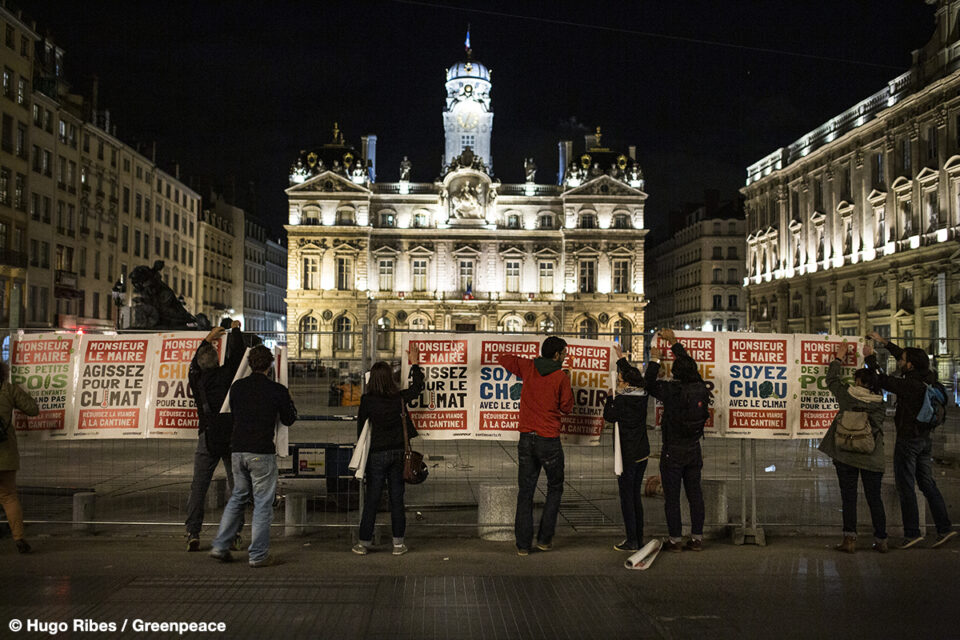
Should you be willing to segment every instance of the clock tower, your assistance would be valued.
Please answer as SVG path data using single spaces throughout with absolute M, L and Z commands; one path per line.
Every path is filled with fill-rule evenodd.
M 493 116 L 490 99 L 491 83 L 491 72 L 481 63 L 472 59 L 468 33 L 466 44 L 466 60 L 452 65 L 446 72 L 446 104 L 443 115 L 445 142 L 444 164 L 449 165 L 467 146 L 484 162 L 488 170 L 492 172 L 491 138 Z

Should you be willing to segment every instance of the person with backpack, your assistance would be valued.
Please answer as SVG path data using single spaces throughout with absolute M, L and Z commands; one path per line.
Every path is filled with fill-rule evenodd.
M 227 332 L 223 326 L 214 327 L 199 345 L 188 369 L 188 381 L 198 414 L 198 440 L 194 458 L 194 471 L 187 506 L 187 517 L 185 522 L 188 552 L 199 551 L 199 537 L 203 520 L 206 495 L 218 464 L 222 461 L 226 473 L 228 489 L 233 491 L 233 475 L 230 444 L 233 430 L 233 414 L 219 412 L 246 351 L 244 337 L 239 321 L 233 320 L 227 339 L 224 365 L 219 365 L 219 355 L 214 344 Z M 230 549 L 238 550 L 242 540 L 239 532 Z M 241 514 L 241 531 L 243 524 L 243 515 Z
M 900 549 L 912 548 L 924 539 L 919 526 L 919 510 L 914 487 L 918 485 L 926 499 L 934 518 L 937 534 L 933 547 L 940 547 L 956 536 L 957 532 L 953 530 L 944 499 L 935 483 L 932 464 L 932 431 L 943 418 L 946 402 L 946 392 L 936 379 L 935 373 L 930 370 L 928 356 L 922 349 L 911 347 L 902 348 L 875 332 L 871 332 L 868 337 L 883 345 L 896 360 L 902 377 L 887 376 L 879 366 L 871 345 L 865 345 L 866 365 L 878 372 L 880 386 L 897 397 L 894 419 L 896 430 L 894 461 L 895 482 L 900 502 L 905 536 Z M 927 415 L 920 416 L 926 408 Z
M 566 354 L 567 342 L 556 336 L 548 336 L 541 346 L 541 358 L 531 359 L 508 354 L 499 356 L 499 365 L 523 381 L 520 397 L 518 457 L 518 493 L 515 520 L 515 538 L 518 555 L 522 557 L 529 555 L 533 544 L 533 500 L 541 469 L 545 471 L 547 478 L 547 496 L 540 522 L 536 546 L 540 551 L 549 551 L 552 546 L 564 483 L 564 457 L 560 438 L 561 416 L 572 412 L 574 400 L 570 379 L 562 367 Z
M 881 553 L 888 552 L 885 512 L 881 492 L 881 484 L 885 465 L 882 424 L 885 418 L 885 405 L 877 373 L 869 368 L 857 369 L 854 375 L 854 384 L 850 385 L 841 378 L 843 361 L 848 352 L 848 344 L 844 342 L 837 346 L 826 376 L 826 383 L 840 408 L 818 448 L 833 460 L 839 482 L 842 504 L 843 540 L 835 549 L 848 553 L 854 553 L 856 549 L 857 525 L 857 481 L 861 479 L 872 520 L 874 532 L 873 549 Z
M 671 329 L 660 331 L 660 336 L 666 341 L 675 357 L 672 369 L 672 380 L 659 380 L 661 352 L 657 347 L 650 348 L 650 358 L 645 375 L 646 392 L 663 403 L 661 426 L 663 442 L 660 463 L 660 471 L 665 501 L 665 512 L 668 528 L 668 539 L 663 548 L 672 552 L 679 552 L 683 550 L 702 551 L 702 539 L 705 509 L 701 483 L 701 475 L 703 463 L 700 442 L 705 424 L 709 417 L 710 393 L 700 375 L 696 363 L 687 353 Z M 680 502 L 681 484 L 688 499 L 691 517 L 691 536 L 686 545 L 682 545 L 682 528 Z
M 616 392 L 611 391 L 605 402 L 603 416 L 607 422 L 617 423 L 620 442 L 620 453 L 622 461 L 622 471 L 618 478 L 618 487 L 626 537 L 622 542 L 613 546 L 616 551 L 635 551 L 643 547 L 643 508 L 641 499 L 643 491 L 643 478 L 650 452 L 646 423 L 648 396 L 644 388 L 643 374 L 624 357 L 619 345 L 615 345 L 618 370 Z

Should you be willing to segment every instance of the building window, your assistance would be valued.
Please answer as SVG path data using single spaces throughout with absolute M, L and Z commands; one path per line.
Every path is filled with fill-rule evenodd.
M 902 165 L 904 175 L 909 175 L 911 171 L 912 166 L 911 147 L 909 137 L 904 137 L 901 141 L 901 167 Z
M 315 256 L 307 256 L 303 258 L 303 290 L 314 290 L 319 289 L 319 257 Z
M 335 349 L 346 351 L 353 349 L 353 343 L 352 324 L 350 319 L 346 316 L 339 316 L 334 323 L 334 335 Z
M 380 317 L 377 322 L 377 349 L 383 351 L 392 351 L 394 347 L 394 336 L 389 318 L 385 317 Z
M 931 124 L 927 129 L 927 161 L 936 161 L 938 156 L 938 148 L 937 129 L 936 125 Z
M 460 260 L 458 265 L 459 291 L 473 293 L 474 262 L 470 260 Z
M 337 280 L 336 285 L 338 290 L 343 291 L 352 289 L 352 260 L 349 258 L 337 258 Z
M 336 225 L 354 225 L 355 223 L 354 214 L 353 210 L 349 209 L 342 209 L 336 212 Z
M 475 135 L 471 134 L 462 134 L 461 137 L 461 151 L 462 151 L 469 147 L 474 150 L 475 146 Z
M 504 331 L 508 333 L 521 333 L 523 330 L 523 324 L 521 319 L 515 316 L 511 316 L 504 319 L 502 326 Z
M 722 310 L 722 295 L 717 294 L 712 296 L 712 300 L 713 304 L 712 309 L 715 310 Z
M 580 215 L 578 227 L 584 229 L 593 229 L 597 227 L 596 215 L 592 213 L 584 213 Z
M 630 220 L 630 217 L 626 214 L 617 214 L 613 216 L 612 228 L 617 229 L 627 229 L 632 227 Z
M 722 247 L 718 246 L 714 246 L 712 250 L 712 259 L 722 259 L 723 257 Z
M 379 215 L 379 221 L 380 227 L 385 228 L 394 228 L 396 225 L 395 214 L 391 212 L 381 212 Z
M 614 260 L 612 267 L 613 280 L 612 285 L 613 293 L 621 294 L 630 292 L 630 260 Z
M 738 280 L 737 269 L 733 268 L 728 269 L 728 273 L 727 284 L 738 284 Z
M 912 236 L 914 233 L 914 224 L 911 200 L 907 198 L 900 201 L 901 223 L 903 231 L 902 239 Z
M 552 293 L 554 288 L 554 263 L 545 261 L 539 263 L 539 291 L 542 293 Z
M 512 260 L 505 263 L 506 285 L 506 291 L 509 293 L 517 293 L 520 289 L 520 277 L 521 261 Z
M 592 260 L 582 260 L 579 265 L 579 293 L 594 293 L 596 290 L 596 262 Z
M 412 261 L 413 285 L 413 290 L 422 292 L 427 290 L 427 259 L 416 259 Z
M 540 334 L 550 334 L 554 333 L 555 329 L 555 323 L 553 319 L 549 318 L 545 318 L 540 321 L 538 328 Z
M 315 350 L 319 348 L 319 323 L 317 319 L 311 316 L 306 316 L 300 322 L 299 330 L 301 335 L 301 339 L 302 349 Z
M 815 315 L 826 315 L 828 312 L 826 291 L 822 288 L 817 290 L 815 297 Z
M 422 332 L 427 330 L 427 323 L 425 318 L 421 316 L 418 316 L 411 319 L 409 323 L 409 326 L 412 331 L 418 332 Z
M 581 320 L 578 324 L 577 330 L 579 338 L 596 340 L 598 336 L 598 325 L 596 321 L 589 317 Z
M 554 229 L 554 216 L 551 214 L 541 214 L 538 218 L 538 225 L 539 229 L 545 230 Z
M 940 221 L 940 216 L 938 194 L 937 189 L 932 189 L 926 193 L 926 210 L 928 226 L 926 230 L 928 233 L 944 226 Z
M 507 229 L 520 229 L 520 216 L 517 214 L 509 214 L 507 217 Z
M 413 228 L 426 228 L 428 225 L 428 218 L 426 213 L 421 211 L 414 214 L 413 217 Z
M 738 310 L 738 295 L 734 294 L 728 296 L 728 310 L 734 311 Z
M 392 291 L 394 287 L 394 261 L 391 259 L 382 259 L 378 261 L 379 279 L 379 291 Z
M 876 229 L 876 239 L 875 246 L 878 247 L 883 246 L 887 241 L 887 231 L 885 221 L 885 206 L 876 207 L 875 213 Z
M 727 320 L 727 331 L 739 331 L 739 324 L 738 320 Z M 719 324 L 718 327 L 719 329 Z
M 722 283 L 722 269 L 718 268 L 714 268 L 712 271 L 712 283 Z
M 614 341 L 620 344 L 621 350 L 628 355 L 632 350 L 632 323 L 628 320 L 624 318 L 620 318 L 614 322 L 613 327 Z

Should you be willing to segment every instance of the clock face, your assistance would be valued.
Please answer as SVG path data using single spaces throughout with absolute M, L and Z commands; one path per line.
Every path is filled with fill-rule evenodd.
M 457 114 L 457 122 L 460 127 L 466 130 L 471 130 L 477 127 L 479 120 L 479 115 L 475 113 Z

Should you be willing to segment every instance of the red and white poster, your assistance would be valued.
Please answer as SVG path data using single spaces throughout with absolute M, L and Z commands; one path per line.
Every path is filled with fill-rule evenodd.
M 20 335 L 12 343 L 10 359 L 10 381 L 27 391 L 39 406 L 38 416 L 29 417 L 15 409 L 13 413 L 13 423 L 20 437 L 28 437 L 33 434 L 47 434 L 63 437 L 68 433 L 70 421 L 67 414 L 68 402 L 73 394 L 73 378 L 72 374 L 73 356 L 79 340 L 75 333 L 57 333 Z
M 73 402 L 76 417 L 72 436 L 79 438 L 117 438 L 144 437 L 150 410 L 149 397 L 157 364 L 153 357 L 159 338 L 156 334 L 142 335 L 131 334 L 122 336 L 83 336 L 80 342 L 79 357 Z
M 403 348 L 406 355 L 409 346 L 415 344 L 419 350 L 419 363 L 425 373 L 425 391 L 409 405 L 409 412 L 420 435 L 425 438 L 446 439 L 469 437 L 473 434 L 467 417 L 472 413 L 471 408 L 469 363 L 472 353 L 470 345 L 474 337 L 454 334 L 435 334 L 428 337 L 413 337 L 405 336 Z M 405 356 L 401 383 L 407 385 L 409 365 Z
M 197 409 L 189 385 L 189 367 L 198 347 L 206 335 L 205 332 L 160 333 L 152 360 L 157 371 L 153 385 L 153 406 L 147 426 L 147 437 L 197 437 L 198 427 Z M 214 343 L 222 359 L 224 337 Z
M 675 336 L 683 346 L 687 353 L 697 364 L 699 373 L 713 396 L 713 403 L 709 410 L 710 416 L 704 427 L 704 435 L 710 437 L 722 434 L 725 416 L 723 400 L 724 388 L 721 382 L 724 372 L 721 367 L 721 348 L 720 339 L 723 334 L 704 332 L 676 332 Z M 672 380 L 672 367 L 675 357 L 669 345 L 657 333 L 657 340 L 653 346 L 661 350 L 662 356 L 659 376 L 668 380 Z M 653 415 L 647 417 L 657 428 L 661 427 L 662 421 L 663 405 L 656 399 L 651 404 Z M 642 368 L 642 363 L 632 363 Z
M 523 384 L 516 376 L 499 365 L 499 356 L 506 354 L 527 358 L 537 358 L 540 354 L 540 341 L 535 338 L 527 339 L 518 339 L 512 336 L 487 336 L 480 339 L 479 394 L 478 407 L 478 426 L 476 435 L 480 438 L 496 438 L 510 440 L 518 440 L 519 428 L 519 393 Z
M 827 370 L 833 359 L 838 346 L 846 344 L 846 353 L 842 362 L 842 376 L 851 383 L 862 352 L 862 340 L 845 338 L 838 336 L 796 336 L 799 372 L 799 418 L 796 422 L 795 438 L 819 438 L 823 436 L 831 424 L 839 408 L 831 391 L 827 388 L 826 379 Z
M 783 334 L 750 334 L 729 333 L 720 334 L 726 357 L 725 371 L 725 403 L 727 412 L 726 435 L 753 438 L 791 438 L 793 434 L 791 414 L 795 400 L 797 381 L 794 371 L 794 336 Z
M 561 417 L 561 438 L 564 443 L 598 445 L 605 422 L 603 418 L 603 407 L 607 397 L 616 384 L 616 359 L 611 342 L 603 342 L 595 340 L 569 339 L 563 367 L 569 376 L 574 396 L 574 407 L 572 412 Z

